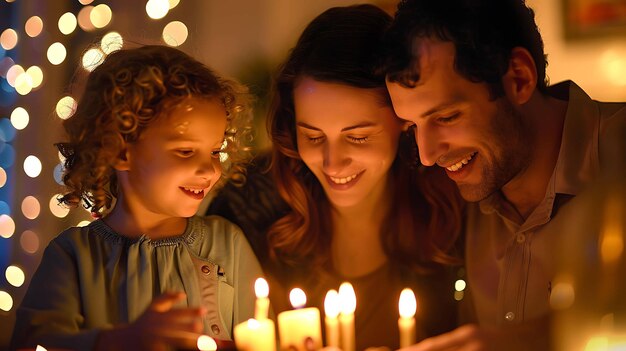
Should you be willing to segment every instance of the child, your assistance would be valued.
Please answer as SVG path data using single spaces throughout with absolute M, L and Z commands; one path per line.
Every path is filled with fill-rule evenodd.
M 205 66 L 179 50 L 162 46 L 147 46 L 113 52 L 89 76 L 75 115 L 63 123 L 70 141 L 57 145 L 66 158 L 64 180 L 68 190 L 59 201 L 74 208 L 82 202 L 99 218 L 87 226 L 67 229 L 49 244 L 19 309 L 12 343 L 14 347 L 33 347 L 39 344 L 45 347 L 73 349 L 135 349 L 194 348 L 200 332 L 218 339 L 231 339 L 233 326 L 253 316 L 254 302 L 254 280 L 262 274 L 259 264 L 238 227 L 218 216 L 194 217 L 202 200 L 221 177 L 220 157 L 225 140 L 230 162 L 236 167 L 243 149 L 238 143 L 249 133 L 245 92 L 235 83 L 218 77 Z

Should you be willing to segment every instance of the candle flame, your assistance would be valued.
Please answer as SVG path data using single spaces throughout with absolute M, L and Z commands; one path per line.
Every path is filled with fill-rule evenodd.
M 339 296 L 337 290 L 332 289 L 327 292 L 324 303 L 325 314 L 327 317 L 334 318 L 339 314 L 340 310 L 339 300 Z
M 206 335 L 200 335 L 197 340 L 197 344 L 198 350 L 205 351 L 216 351 L 217 349 L 217 345 L 214 339 Z
M 255 319 L 253 318 L 249 318 L 247 322 L 248 324 L 248 328 L 251 329 L 258 329 L 260 327 L 260 323 Z
M 293 307 L 295 308 L 299 308 L 303 307 L 306 303 L 306 295 L 302 289 L 298 288 L 295 288 L 291 290 L 290 295 L 290 301 Z
M 415 315 L 417 308 L 417 303 L 416 298 L 412 290 L 408 288 L 404 288 L 401 293 L 399 300 L 399 313 L 401 317 L 406 318 L 411 318 Z
M 341 313 L 345 314 L 349 314 L 353 313 L 356 309 L 356 297 L 355 292 L 351 284 L 347 282 L 343 282 L 340 286 L 338 294 L 341 307 Z
M 47 351 L 47 349 L 40 345 L 37 345 L 36 350 L 34 351 Z
M 255 293 L 257 298 L 264 298 L 268 297 L 269 293 L 269 287 L 267 281 L 263 278 L 258 278 L 255 282 Z

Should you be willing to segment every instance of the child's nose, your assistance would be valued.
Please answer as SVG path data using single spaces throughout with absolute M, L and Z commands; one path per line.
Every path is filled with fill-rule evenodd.
M 199 166 L 197 170 L 197 174 L 207 179 L 212 179 L 221 176 L 221 164 L 219 159 L 211 157 L 203 161 Z

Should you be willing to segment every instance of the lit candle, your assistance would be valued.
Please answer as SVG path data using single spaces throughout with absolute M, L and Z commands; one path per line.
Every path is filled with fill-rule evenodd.
M 336 290 L 331 290 L 327 292 L 324 303 L 325 315 L 326 346 L 340 347 L 340 343 L 339 324 L 337 317 L 340 311 L 339 298 L 338 294 Z
M 266 280 L 262 278 L 258 278 L 255 282 L 255 293 L 257 298 L 255 306 L 255 319 L 260 321 L 268 318 L 269 302 L 269 297 L 268 299 L 269 292 L 269 288 L 268 284 Z
M 412 290 L 408 288 L 404 288 L 401 293 L 399 300 L 399 311 L 400 317 L 398 321 L 400 336 L 400 347 L 403 348 L 415 344 L 416 340 L 415 319 L 414 317 L 417 309 L 417 303 L 416 298 Z
M 295 310 L 285 311 L 278 314 L 278 325 L 281 349 L 284 350 L 294 350 L 301 351 L 316 350 L 322 348 L 321 327 L 321 321 L 319 309 L 312 307 L 306 308 L 302 308 L 306 303 L 306 295 L 301 289 L 295 288 L 290 293 L 290 301 Z
M 341 347 L 342 351 L 355 351 L 355 337 L 354 314 L 356 307 L 356 298 L 354 290 L 350 283 L 344 282 L 340 286 L 338 294 L 341 307 L 341 312 L 339 316 L 339 320 L 341 331 Z
M 197 340 L 197 344 L 198 350 L 203 351 L 216 351 L 217 349 L 217 345 L 214 339 L 209 336 L 205 335 L 200 335 Z
M 236 325 L 233 332 L 236 346 L 239 351 L 276 351 L 275 325 L 273 321 L 269 319 L 260 320 L 250 319 L 237 325 Z

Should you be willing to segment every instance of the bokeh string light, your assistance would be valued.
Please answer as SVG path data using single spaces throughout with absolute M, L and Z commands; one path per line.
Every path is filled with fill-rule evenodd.
M 51 134 L 48 123 L 56 123 L 58 128 L 62 121 L 73 116 L 78 106 L 77 97 L 70 83 L 78 63 L 87 73 L 103 62 L 106 56 L 123 47 L 125 42 L 124 33 L 116 27 L 116 15 L 122 5 L 104 1 L 78 0 L 52 6 L 47 11 L 34 13 L 37 7 L 11 0 L 5 0 L 3 5 L 10 10 L 10 26 L 0 25 L 0 272 L 4 273 L 0 283 L 0 313 L 13 313 L 25 290 L 30 277 L 36 268 L 37 256 L 41 255 L 48 242 L 62 229 L 68 226 L 87 226 L 92 220 L 89 211 L 75 211 L 71 217 L 69 208 L 59 203 L 59 190 L 62 184 L 64 159 L 60 153 L 58 162 L 49 162 L 52 143 L 39 138 L 40 133 Z M 180 4 L 180 0 L 144 0 L 145 10 L 142 17 L 132 19 L 153 27 L 152 38 L 142 37 L 128 42 L 159 42 L 172 46 L 180 46 L 188 41 L 189 31 L 185 23 L 179 19 L 167 19 Z

